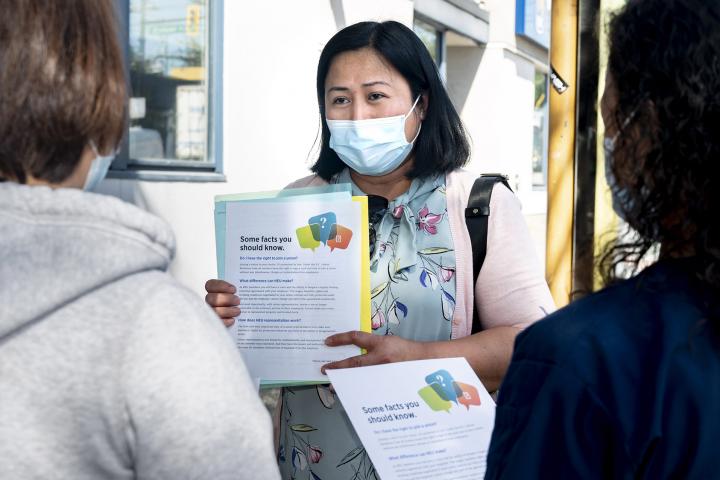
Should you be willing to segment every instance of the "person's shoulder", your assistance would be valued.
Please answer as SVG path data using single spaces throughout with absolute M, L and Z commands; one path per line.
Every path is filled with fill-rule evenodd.
M 160 370 L 169 371 L 167 365 L 179 363 L 178 356 L 182 356 L 184 361 L 191 358 L 223 358 L 223 363 L 230 370 L 244 369 L 235 365 L 236 349 L 221 321 L 205 302 L 199 294 L 191 290 L 166 273 L 158 273 L 137 279 L 136 286 L 137 305 L 135 318 L 127 320 L 132 325 L 125 339 L 123 350 L 124 368 L 129 371 L 135 371 L 151 359 L 158 365 L 166 365 L 163 369 L 156 370 L 154 375 L 169 379 L 172 375 L 160 373 Z M 205 371 L 211 368 L 209 364 L 197 367 Z M 135 378 L 142 385 L 145 380 Z
M 462 168 L 458 168 L 448 173 L 446 176 L 448 184 L 457 185 L 462 186 L 467 188 L 471 187 L 475 180 L 479 175 L 475 173 L 468 170 Z
M 458 193 L 458 198 L 466 205 L 474 183 L 481 176 L 465 169 L 456 169 L 446 175 L 446 189 Z M 491 198 L 491 207 L 499 208 L 503 210 L 510 206 L 519 207 L 519 201 L 514 193 L 499 181 L 493 187 Z
M 103 294 L 102 301 L 106 300 L 108 296 L 114 299 L 112 310 L 125 311 L 127 326 L 132 325 L 131 330 L 146 329 L 161 329 L 170 327 L 188 329 L 196 329 L 199 324 L 213 323 L 213 313 L 204 302 L 200 295 L 182 284 L 169 273 L 163 271 L 155 270 L 132 274 L 111 285 Z
M 289 189 L 311 187 L 318 187 L 328 185 L 328 182 L 316 174 L 312 174 L 294 181 L 283 188 L 285 189 Z
M 577 300 L 529 327 L 519 335 L 517 344 L 521 352 L 531 357 L 552 358 L 560 362 L 576 361 L 584 355 L 597 355 L 603 352 L 610 353 L 614 349 L 634 345 L 636 349 L 643 349 L 643 342 L 653 342 L 653 332 L 670 325 L 673 329 L 686 327 L 678 323 L 691 325 L 694 320 L 688 310 L 693 308 L 692 293 L 687 287 L 685 273 L 671 265 L 661 263 L 649 267 L 640 274 Z M 613 358 L 611 354 L 606 358 Z
M 160 321 L 166 316 L 174 318 L 173 325 L 179 321 L 192 323 L 199 319 L 213 319 L 213 313 L 205 303 L 199 294 L 193 291 L 178 281 L 168 273 L 158 273 L 152 290 L 145 295 L 146 300 L 141 311 L 147 317 L 157 316 Z
M 628 280 L 609 288 L 593 293 L 562 308 L 530 326 L 519 335 L 516 344 L 521 356 L 529 358 L 540 358 L 553 361 L 557 363 L 576 362 L 577 358 L 590 352 L 581 345 L 592 344 L 602 349 L 606 339 L 616 336 L 614 332 L 622 329 L 628 305 L 633 301 L 634 280 Z

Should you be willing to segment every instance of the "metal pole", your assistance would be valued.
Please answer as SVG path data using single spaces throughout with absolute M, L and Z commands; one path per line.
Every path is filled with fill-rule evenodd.
M 559 307 L 569 302 L 572 285 L 574 195 L 574 175 L 577 75 L 578 0 L 554 0 L 552 6 L 552 28 L 550 53 L 551 65 L 549 154 L 548 159 L 548 198 L 546 274 L 554 300 Z
M 595 260 L 594 242 L 595 224 L 596 176 L 598 114 L 599 44 L 598 33 L 600 0 L 581 0 L 579 6 L 579 29 L 577 94 L 576 154 L 575 159 L 575 201 L 572 282 L 572 298 L 582 296 L 593 291 L 593 276 Z

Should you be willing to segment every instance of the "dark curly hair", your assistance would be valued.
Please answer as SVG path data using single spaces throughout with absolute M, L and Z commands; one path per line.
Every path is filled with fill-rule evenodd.
M 631 0 L 612 19 L 609 26 L 610 49 L 608 70 L 616 88 L 618 101 L 613 122 L 619 127 L 613 162 L 610 166 L 624 201 L 616 207 L 636 234 L 623 236 L 605 252 L 600 265 L 607 284 L 617 280 L 619 267 L 629 265 L 634 273 L 646 255 L 660 244 L 660 258 L 693 257 L 689 263 L 703 288 L 709 288 L 715 298 L 720 291 L 720 3 L 716 0 Z

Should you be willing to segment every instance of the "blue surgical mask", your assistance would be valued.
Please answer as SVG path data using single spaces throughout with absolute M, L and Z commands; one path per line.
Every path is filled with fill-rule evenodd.
M 86 179 L 83 189 L 86 191 L 94 190 L 105 177 L 113 160 L 117 154 L 115 153 L 106 156 L 100 155 L 95 144 L 91 140 L 90 146 L 95 156 L 92 162 L 89 170 Z
M 605 162 L 605 171 L 606 181 L 611 193 L 613 210 L 622 220 L 627 221 L 623 211 L 631 211 L 634 204 L 629 195 L 627 190 L 619 186 L 615 177 L 612 171 L 613 158 L 617 137 L 617 135 L 611 138 L 604 138 L 603 146 Z
M 412 151 L 413 145 L 420 132 L 420 127 L 413 141 L 408 142 L 405 135 L 405 126 L 406 120 L 417 104 L 420 98 L 418 97 L 409 112 L 405 115 L 373 119 L 359 120 L 326 120 L 331 135 L 329 145 L 349 168 L 361 174 L 373 176 L 380 176 L 390 173 L 401 165 Z
M 619 186 L 615 177 L 612 171 L 613 158 L 619 132 L 616 135 L 610 138 L 605 137 L 603 143 L 606 182 L 611 192 L 613 209 L 618 216 L 625 221 L 627 221 L 623 211 L 632 211 L 635 202 L 631 199 L 627 190 Z M 622 124 L 622 129 L 625 129 L 634 118 L 638 110 L 633 110 L 627 117 Z

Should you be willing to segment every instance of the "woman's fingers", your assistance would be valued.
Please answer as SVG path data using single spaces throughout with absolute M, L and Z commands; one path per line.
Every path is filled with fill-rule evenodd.
M 217 307 L 213 309 L 217 315 L 223 319 L 229 318 L 232 319 L 240 315 L 241 311 L 240 307 Z
M 235 319 L 231 317 L 229 318 L 221 318 L 222 321 L 226 327 L 230 327 L 234 324 L 235 320 Z
M 365 362 L 367 355 L 361 355 L 357 356 L 351 357 L 340 361 L 333 362 L 326 364 L 321 367 L 321 371 L 324 375 L 327 369 L 333 369 L 354 368 L 358 367 L 365 366 Z
M 377 336 L 369 333 L 357 331 L 350 331 L 332 335 L 326 338 L 325 343 L 329 346 L 355 345 L 362 348 L 371 349 L 378 340 Z
M 239 316 L 241 312 L 239 306 L 241 302 L 239 297 L 235 295 L 236 289 L 233 285 L 225 281 L 217 279 L 211 279 L 206 282 L 205 288 L 208 293 L 205 298 L 206 303 L 213 308 L 215 312 L 221 319 L 226 327 L 232 326 L 235 321 L 235 317 Z
M 205 288 L 208 293 L 219 293 L 236 294 L 236 288 L 231 284 L 223 280 L 215 279 L 211 279 L 206 282 Z
M 356 331 L 352 331 L 333 335 L 326 339 L 326 344 L 330 346 L 355 345 L 365 349 L 367 354 L 348 358 L 343 360 L 329 363 L 320 368 L 324 374 L 326 369 L 351 368 L 424 358 L 429 358 L 424 343 L 411 341 L 395 336 L 384 336 Z
M 206 303 L 215 309 L 220 317 L 233 317 L 239 315 L 239 311 L 236 313 L 222 314 L 224 313 L 218 310 L 222 307 L 237 307 L 240 303 L 240 298 L 235 295 L 236 289 L 233 285 L 225 281 L 217 279 L 211 279 L 206 282 L 205 287 L 206 291 L 208 292 L 205 298 Z
M 206 303 L 212 307 L 215 312 L 221 319 L 227 328 L 231 326 L 235 323 L 235 317 L 239 316 L 241 312 L 239 306 L 241 302 L 239 297 L 235 295 L 236 289 L 233 285 L 225 281 L 217 279 L 211 279 L 206 282 L 205 288 L 208 293 L 205 298 Z
M 238 296 L 228 293 L 208 293 L 205 298 L 207 304 L 214 308 L 223 307 L 235 307 L 240 305 L 240 299 Z
M 326 369 L 354 368 L 378 363 L 378 359 L 376 359 L 372 352 L 375 347 L 383 338 L 369 333 L 357 331 L 350 331 L 337 334 L 327 337 L 325 341 L 326 345 L 333 347 L 347 345 L 354 345 L 365 349 L 368 353 L 364 355 L 360 355 L 352 357 L 339 361 L 329 363 L 321 367 L 321 370 L 324 375 Z

